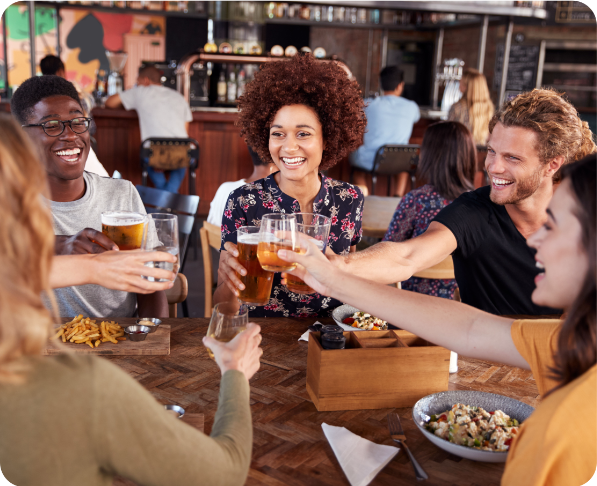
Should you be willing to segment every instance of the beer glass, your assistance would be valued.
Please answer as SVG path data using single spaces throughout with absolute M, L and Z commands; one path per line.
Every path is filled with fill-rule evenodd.
M 331 219 L 325 216 L 312 213 L 295 213 L 297 220 L 297 231 L 313 238 L 314 242 L 321 251 L 324 252 L 328 241 L 331 225 Z M 306 284 L 303 280 L 293 275 L 288 274 L 286 278 L 287 281 L 286 286 L 291 292 L 298 294 L 311 294 L 316 292 Z M 306 251 L 302 249 L 301 252 Z
M 239 292 L 238 300 L 244 304 L 259 306 L 264 306 L 269 302 L 273 281 L 273 273 L 269 271 L 265 271 L 259 262 L 257 255 L 259 240 L 259 227 L 242 226 L 237 231 L 237 245 L 239 254 L 238 259 L 239 263 L 248 271 L 244 277 L 237 272 L 237 276 L 241 282 L 245 285 L 245 289 Z
M 157 251 L 166 252 L 177 257 L 175 263 L 162 261 L 150 262 L 145 262 L 146 267 L 164 269 L 173 272 L 176 276 L 180 267 L 179 252 L 179 241 L 178 216 L 170 213 L 153 213 L 148 216 L 147 235 L 142 248 L 147 251 Z M 169 281 L 166 279 L 156 279 L 153 277 L 142 277 L 150 281 L 164 282 Z
M 239 333 L 245 331 L 248 323 L 248 307 L 243 305 L 239 309 L 235 308 L 237 304 L 232 302 L 223 302 L 215 305 L 207 332 L 207 336 L 215 339 L 221 342 L 229 342 Z M 214 355 L 207 346 L 206 348 L 211 359 L 214 359 Z
M 111 211 L 109 212 L 102 212 L 101 217 L 102 229 L 102 233 L 114 242 L 118 246 L 120 250 L 129 250 L 140 249 L 142 246 L 147 224 L 147 216 L 141 213 L 126 211 Z
M 270 272 L 284 272 L 293 270 L 297 264 L 284 261 L 279 258 L 277 252 L 280 250 L 286 250 L 298 252 L 300 249 L 300 244 L 297 236 L 296 227 L 296 218 L 294 214 L 266 214 L 261 221 L 259 237 L 258 251 L 257 255 L 260 263 L 263 269 Z

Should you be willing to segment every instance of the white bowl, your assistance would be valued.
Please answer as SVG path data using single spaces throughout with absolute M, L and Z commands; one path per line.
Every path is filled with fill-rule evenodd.
M 440 448 L 452 454 L 468 459 L 483 462 L 506 462 L 508 452 L 501 452 L 485 451 L 449 442 L 426 430 L 424 426 L 429 420 L 431 415 L 436 415 L 452 408 L 453 404 L 460 403 L 469 406 L 478 406 L 489 412 L 500 410 L 521 423 L 529 417 L 534 410 L 534 408 L 520 401 L 507 397 L 495 394 L 477 391 L 456 390 L 437 393 L 425 397 L 419 400 L 412 409 L 413 420 L 426 438 Z
M 338 307 L 332 311 L 332 316 L 335 322 L 340 326 L 346 331 L 365 331 L 362 329 L 356 328 L 343 323 L 343 320 L 347 318 L 352 316 L 355 312 L 361 312 L 357 308 L 347 304 Z M 388 323 L 388 329 L 398 329 L 397 327 L 392 325 Z

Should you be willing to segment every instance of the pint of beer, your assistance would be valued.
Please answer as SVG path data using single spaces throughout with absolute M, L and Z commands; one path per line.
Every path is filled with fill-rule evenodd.
M 140 249 L 142 245 L 147 225 L 147 216 L 143 214 L 129 211 L 112 211 L 110 212 L 103 212 L 101 216 L 102 229 L 102 233 L 109 238 L 118 246 L 120 250 L 127 250 Z
M 239 263 L 247 270 L 247 275 L 243 276 L 237 273 L 237 277 L 245 285 L 245 289 L 240 291 L 238 298 L 241 303 L 258 306 L 264 306 L 269 302 L 273 281 L 273 273 L 262 268 L 257 255 L 259 240 L 259 227 L 242 226 L 237 231 L 237 245 L 239 254 L 238 259 Z
M 280 250 L 285 250 L 299 252 L 300 246 L 296 232 L 296 218 L 294 214 L 266 214 L 261 221 L 258 250 L 258 259 L 263 269 L 270 272 L 283 272 L 293 270 L 297 264 L 284 261 L 279 258 L 277 252 Z
M 297 231 L 313 238 L 314 242 L 321 251 L 324 252 L 328 240 L 331 227 L 331 219 L 325 216 L 312 213 L 294 213 L 297 220 Z M 286 278 L 286 287 L 292 292 L 298 294 L 311 294 L 315 292 L 312 288 L 307 285 L 301 278 L 288 274 Z M 303 253 L 305 250 L 301 250 Z

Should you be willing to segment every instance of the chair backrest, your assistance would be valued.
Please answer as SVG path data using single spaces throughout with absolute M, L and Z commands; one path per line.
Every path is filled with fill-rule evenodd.
M 212 312 L 212 305 L 213 283 L 214 278 L 213 271 L 213 267 L 211 257 L 210 247 L 219 250 L 221 246 L 221 231 L 219 227 L 204 220 L 203 226 L 200 230 L 200 235 L 204 268 L 205 305 L 204 316 L 206 317 L 210 317 Z
M 194 226 L 196 213 L 200 202 L 200 197 L 195 195 L 183 195 L 141 185 L 137 185 L 136 187 L 145 206 L 148 213 L 153 213 L 166 212 L 176 214 L 178 217 L 179 231 L 183 236 L 181 243 L 180 265 L 181 263 L 180 271 L 184 270 L 184 265 L 186 258 L 186 253 L 189 238 Z
M 150 166 L 156 169 L 165 170 L 171 170 L 185 167 L 189 167 L 189 194 L 194 195 L 196 192 L 196 171 L 199 165 L 200 149 L 197 141 L 190 138 L 148 138 L 141 143 L 140 156 L 143 186 L 147 184 L 148 167 Z
M 188 291 L 188 282 L 186 277 L 182 273 L 178 273 L 174 283 L 173 287 L 165 291 L 167 297 L 169 309 L 169 317 L 173 318 L 177 317 L 177 304 L 182 302 L 187 299 Z
M 421 278 L 434 279 L 455 279 L 453 261 L 451 256 L 449 256 L 439 263 L 433 266 L 415 273 L 413 277 Z
M 408 144 L 404 145 L 384 145 L 377 150 L 372 171 L 373 172 L 380 175 L 390 175 L 397 174 L 401 172 L 408 172 L 413 173 L 416 169 L 418 157 L 417 156 L 420 146 L 416 144 Z

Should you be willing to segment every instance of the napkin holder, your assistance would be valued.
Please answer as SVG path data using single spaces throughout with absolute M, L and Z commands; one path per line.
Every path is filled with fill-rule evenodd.
M 319 332 L 311 332 L 308 345 L 307 376 L 306 386 L 307 391 L 318 411 L 377 409 L 413 406 L 420 399 L 430 394 L 448 390 L 450 351 L 442 347 L 434 345 L 407 331 L 400 330 L 345 332 L 346 349 L 336 350 L 324 350 L 321 345 Z

